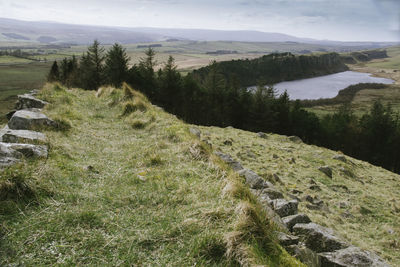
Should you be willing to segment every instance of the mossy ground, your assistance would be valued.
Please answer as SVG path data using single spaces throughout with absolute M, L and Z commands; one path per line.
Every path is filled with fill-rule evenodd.
M 211 127 L 202 127 L 205 138 L 209 139 L 215 149 L 229 154 L 241 162 L 244 166 L 253 170 L 275 184 L 282 192 L 286 192 L 286 198 L 290 199 L 290 195 L 295 195 L 302 200 L 299 206 L 299 211 L 308 214 L 312 221 L 335 230 L 338 234 L 353 244 L 372 251 L 376 252 L 394 266 L 400 265 L 400 201 L 400 176 L 383 169 L 349 157 L 346 163 L 331 158 L 340 153 L 326 149 L 301 143 L 299 144 L 289 141 L 287 137 L 276 135 L 268 135 L 267 139 L 260 138 L 254 133 L 235 129 Z M 323 200 L 327 207 L 317 210 L 308 209 L 305 205 L 310 204 L 304 199 L 308 195 Z M 330 178 L 318 170 L 319 166 L 329 165 L 333 170 L 333 179 Z M 315 181 L 320 191 L 310 188 L 313 184 L 311 179 Z M 277 182 L 273 175 L 277 174 L 282 182 Z M 302 191 L 296 195 L 294 190 Z M 231 141 L 233 145 L 224 145 L 231 143 L 225 140 Z
M 273 233 L 274 227 L 237 177 L 211 154 L 210 149 L 189 134 L 187 125 L 148 102 L 143 96 L 136 92 L 130 95 L 119 89 L 105 88 L 97 93 L 76 89 L 68 90 L 57 84 L 47 84 L 39 96 L 50 103 L 45 110 L 46 115 L 72 127 L 53 131 L 46 131 L 49 140 L 50 154 L 47 160 L 25 163 L 1 172 L 0 186 L 9 192 L 22 185 L 30 189 L 29 194 L 20 191 L 21 198 L 8 197 L 0 200 L 0 265 L 42 266 L 47 265 L 169 266 L 199 266 L 250 264 L 261 264 L 271 266 L 302 266 L 279 246 Z M 235 193 L 221 193 L 228 183 L 234 183 Z M 124 106 L 130 101 L 139 106 L 124 114 Z

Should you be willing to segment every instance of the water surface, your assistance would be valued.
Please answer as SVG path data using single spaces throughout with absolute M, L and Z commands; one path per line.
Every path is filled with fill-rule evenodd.
M 287 90 L 287 91 L 291 100 L 300 99 L 308 99 L 331 98 L 336 97 L 339 91 L 348 87 L 348 86 L 360 83 L 376 83 L 391 84 L 395 82 L 390 79 L 373 77 L 368 73 L 364 73 L 349 71 L 329 75 L 306 79 L 278 83 L 274 85 L 278 92 L 280 94 Z

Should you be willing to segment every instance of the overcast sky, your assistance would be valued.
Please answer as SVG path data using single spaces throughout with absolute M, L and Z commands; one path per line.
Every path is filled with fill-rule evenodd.
M 0 17 L 28 20 L 41 20 L 80 24 L 137 27 L 192 28 L 235 30 L 257 30 L 267 32 L 278 32 L 303 37 L 322 39 L 349 41 L 400 41 L 400 0 L 70 0 L 66 1 L 54 0 L 0 0 Z

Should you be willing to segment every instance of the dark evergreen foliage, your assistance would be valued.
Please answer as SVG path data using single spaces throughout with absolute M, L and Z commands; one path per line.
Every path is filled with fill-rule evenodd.
M 350 87 L 342 92 L 335 102 L 344 104 L 339 111 L 332 115 L 328 115 L 320 119 L 313 113 L 308 112 L 302 108 L 302 103 L 313 105 L 313 101 L 304 102 L 298 101 L 290 101 L 286 92 L 279 97 L 273 88 L 264 86 L 265 82 L 274 82 L 336 72 L 344 69 L 337 54 L 329 54 L 318 56 L 294 56 L 289 53 L 268 55 L 256 60 L 247 60 L 218 63 L 214 62 L 208 66 L 183 77 L 177 72 L 173 57 L 169 58 L 163 68 L 155 71 L 156 64 L 154 50 L 150 47 L 146 52 L 146 57 L 140 60 L 140 63 L 127 70 L 127 58 L 124 49 L 116 44 L 107 54 L 105 66 L 103 64 L 103 51 L 96 41 L 81 58 L 78 66 L 76 59 L 66 59 L 61 62 L 60 81 L 68 85 L 77 84 L 86 89 L 95 89 L 107 82 L 117 86 L 125 80 L 135 88 L 146 94 L 152 102 L 163 107 L 167 111 L 175 114 L 187 122 L 204 125 L 227 126 L 258 132 L 259 131 L 298 136 L 305 142 L 341 151 L 349 155 L 375 164 L 396 172 L 400 172 L 400 127 L 398 116 L 392 112 L 390 106 L 384 108 L 380 102 L 375 103 L 370 112 L 359 118 L 353 114 L 349 105 L 354 94 L 367 86 L 381 89 L 381 85 L 362 84 Z M 247 90 L 244 85 L 254 85 L 258 81 L 259 86 L 253 90 Z M 55 77 L 57 62 L 49 75 Z
M 126 51 L 121 45 L 116 43 L 107 53 L 105 61 L 104 74 L 105 74 L 106 82 L 116 87 L 120 87 L 124 81 L 126 81 L 128 77 L 128 65 L 130 58 L 127 56 Z
M 60 77 L 59 69 L 57 61 L 53 61 L 55 62 L 53 63 L 49 73 L 47 77 L 47 81 L 52 82 L 59 81 Z

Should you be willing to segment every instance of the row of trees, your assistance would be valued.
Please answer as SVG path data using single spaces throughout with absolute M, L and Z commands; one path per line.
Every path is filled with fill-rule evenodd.
M 96 40 L 81 57 L 79 62 L 75 56 L 71 58 L 64 58 L 59 65 L 57 61 L 54 62 L 50 70 L 48 77 L 48 82 L 59 81 L 70 87 L 74 86 L 83 88 L 89 90 L 95 90 L 104 84 L 110 84 L 116 87 L 121 86 L 122 82 L 126 81 L 128 77 L 128 63 L 130 59 L 127 55 L 125 49 L 119 44 L 115 44 L 105 53 L 105 49 L 101 47 L 98 41 Z
M 287 93 L 280 95 L 271 87 L 265 87 L 262 83 L 252 92 L 241 86 L 241 82 L 234 76 L 227 77 L 226 72 L 222 71 L 219 64 L 214 62 L 207 67 L 207 71 L 200 75 L 196 72 L 183 76 L 179 73 L 172 57 L 160 68 L 156 70 L 155 52 L 151 48 L 146 51 L 146 57 L 141 59 L 139 63 L 128 68 L 128 58 L 125 51 L 120 45 L 116 44 L 104 55 L 104 50 L 96 41 L 79 61 L 75 58 L 62 60 L 59 70 L 54 64 L 49 76 L 49 80 L 56 80 L 70 86 L 78 86 L 88 89 L 95 89 L 104 84 L 109 84 L 119 87 L 123 81 L 128 82 L 131 86 L 144 93 L 151 101 L 188 122 L 203 125 L 228 126 L 253 131 L 271 132 L 288 135 L 297 135 L 306 142 L 342 151 L 347 154 L 370 162 L 379 165 L 396 172 L 400 172 L 400 124 L 398 118 L 389 107 L 384 107 L 379 102 L 375 103 L 370 112 L 360 118 L 354 115 L 348 106 L 344 106 L 335 114 L 326 116 L 321 119 L 314 114 L 303 109 L 299 101 L 294 102 L 289 100 Z M 309 64 L 311 69 L 315 66 Z
M 235 60 L 216 63 L 220 74 L 224 76 L 229 81 L 239 81 L 240 86 L 253 86 L 259 83 L 274 84 L 283 81 L 294 80 L 335 73 L 348 70 L 348 67 L 343 63 L 339 54 L 335 53 L 329 53 L 318 55 L 303 55 L 297 56 L 290 53 L 274 53 L 254 59 Z M 212 69 L 214 67 L 207 66 L 192 72 L 198 78 L 203 80 Z

